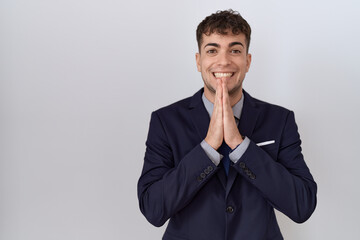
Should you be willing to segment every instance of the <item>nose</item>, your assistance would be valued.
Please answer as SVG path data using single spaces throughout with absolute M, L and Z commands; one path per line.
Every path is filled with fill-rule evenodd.
M 227 52 L 223 52 L 218 54 L 217 64 L 220 66 L 226 66 L 230 64 L 231 62 L 230 56 L 229 56 Z

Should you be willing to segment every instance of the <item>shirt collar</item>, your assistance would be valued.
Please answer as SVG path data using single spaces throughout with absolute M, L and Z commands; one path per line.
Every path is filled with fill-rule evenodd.
M 232 108 L 234 116 L 237 120 L 240 120 L 241 115 L 243 106 L 244 99 L 244 95 L 243 93 L 241 98 Z M 202 100 L 207 111 L 210 117 L 211 118 L 213 110 L 214 104 L 207 99 L 203 92 L 202 96 Z

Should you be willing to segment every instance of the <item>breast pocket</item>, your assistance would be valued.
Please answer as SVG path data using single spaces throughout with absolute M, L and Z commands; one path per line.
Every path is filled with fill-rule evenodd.
M 276 161 L 278 153 L 278 148 L 277 144 L 273 143 L 274 144 L 270 144 L 261 146 L 258 147 L 260 148 L 270 155 L 275 161 Z

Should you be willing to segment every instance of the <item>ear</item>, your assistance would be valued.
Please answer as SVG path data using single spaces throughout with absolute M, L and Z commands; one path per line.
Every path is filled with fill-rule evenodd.
M 196 53 L 195 55 L 196 59 L 196 63 L 198 72 L 201 72 L 201 65 L 200 60 L 201 62 L 200 57 L 201 59 L 200 53 Z
M 247 60 L 246 68 L 246 72 L 248 72 L 251 64 L 252 56 L 251 54 L 247 54 L 246 59 L 247 57 L 246 62 Z

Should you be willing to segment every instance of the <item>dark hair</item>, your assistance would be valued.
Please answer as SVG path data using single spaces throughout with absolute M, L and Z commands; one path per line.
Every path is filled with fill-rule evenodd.
M 245 19 L 241 16 L 239 12 L 228 9 L 230 10 L 218 11 L 207 17 L 198 25 L 196 32 L 196 36 L 198 44 L 199 51 L 200 53 L 200 49 L 203 39 L 203 34 L 208 36 L 215 32 L 219 34 L 224 35 L 228 34 L 229 29 L 235 36 L 241 33 L 245 34 L 246 39 L 247 51 L 248 52 L 250 41 L 251 30 L 250 26 Z

